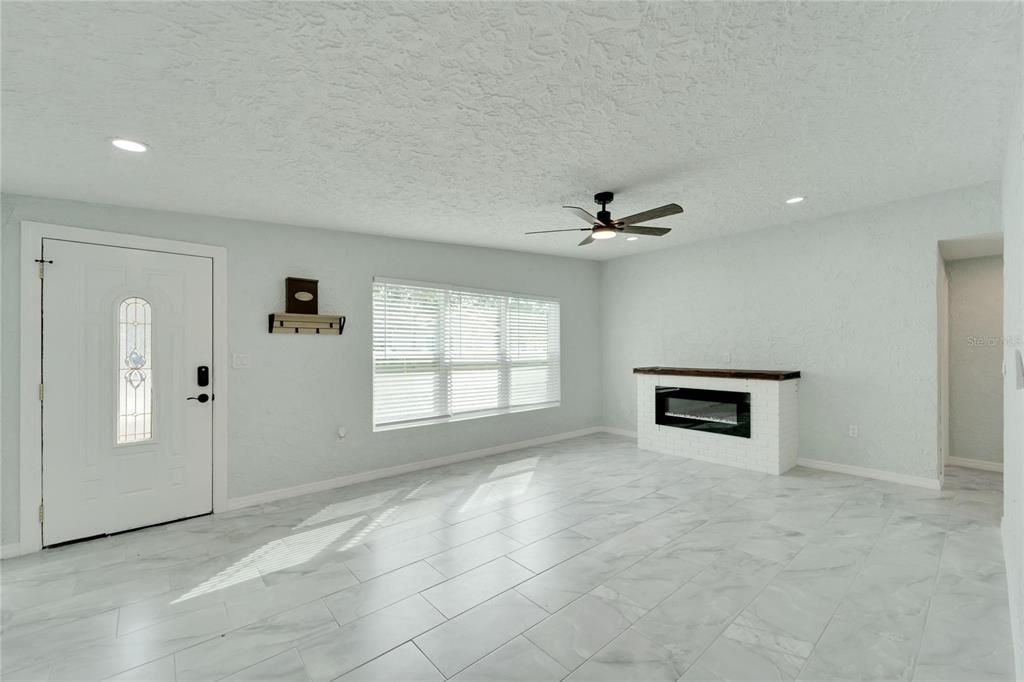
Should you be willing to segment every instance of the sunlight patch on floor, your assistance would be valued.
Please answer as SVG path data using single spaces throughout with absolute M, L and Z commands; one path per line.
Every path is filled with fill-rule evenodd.
M 432 483 L 432 480 L 428 479 L 409 492 L 404 499 L 408 500 L 417 498 L 422 491 L 429 485 Z
M 172 602 L 177 604 L 201 595 L 216 591 L 278 571 L 305 563 L 338 540 L 366 517 L 360 516 L 330 525 L 296 534 L 269 542 L 249 554 Z
M 400 508 L 396 505 L 384 511 L 375 518 L 337 550 L 340 552 L 350 549 L 362 543 L 365 538 L 372 532 L 381 526 L 384 521 Z
M 328 505 L 297 525 L 295 529 L 313 526 L 354 514 L 365 513 L 386 503 L 394 494 L 395 490 L 390 490 Z
M 470 497 L 462 506 L 460 511 L 466 511 L 482 507 L 494 505 L 519 496 L 526 492 L 534 474 L 533 470 L 519 474 L 480 484 Z
M 535 469 L 539 459 L 537 456 L 519 459 L 508 463 L 497 466 L 489 478 L 495 478 L 507 476 L 514 473 Z

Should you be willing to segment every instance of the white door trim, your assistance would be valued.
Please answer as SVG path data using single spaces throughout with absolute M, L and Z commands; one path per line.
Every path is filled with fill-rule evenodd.
M 41 239 L 48 238 L 110 246 L 150 250 L 211 258 L 213 262 L 213 341 L 214 381 L 216 399 L 213 403 L 213 509 L 215 513 L 227 510 L 228 439 L 227 418 L 228 407 L 227 282 L 227 250 L 223 247 L 183 242 L 29 221 L 21 221 L 20 362 L 20 522 L 19 553 L 37 552 L 42 546 L 42 535 L 38 517 L 38 509 L 42 496 L 42 428 L 38 386 L 41 375 L 41 334 L 40 325 L 41 283 L 34 260 L 40 258 Z

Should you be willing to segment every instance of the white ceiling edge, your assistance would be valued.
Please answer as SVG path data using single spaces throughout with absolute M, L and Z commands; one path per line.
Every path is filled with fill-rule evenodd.
M 0 187 L 0 196 L 40 202 L 53 201 L 70 204 L 80 204 L 94 208 L 174 214 L 187 217 L 212 219 L 243 223 L 252 223 L 283 230 L 321 230 L 345 236 L 410 241 L 428 244 L 484 249 L 552 258 L 569 258 L 600 263 L 684 248 L 724 238 L 737 237 L 750 233 L 815 223 L 839 217 L 974 189 L 989 189 L 999 192 L 998 178 L 984 182 L 958 186 L 914 196 L 872 203 L 854 208 L 787 221 L 754 225 L 741 231 L 707 235 L 657 248 L 634 251 L 628 250 L 610 254 L 595 249 L 615 243 L 628 244 L 621 236 L 564 254 L 541 250 L 495 246 L 483 240 L 451 240 L 419 238 L 393 234 L 383 234 L 337 226 L 278 222 L 222 213 L 199 213 L 168 208 L 157 208 L 142 204 L 98 202 L 69 197 L 9 191 Z M 968 238 L 938 241 L 940 254 L 945 262 L 1003 254 L 1003 234 L 990 233 Z M 12 209 L 5 205 L 3 225 Z
M 196 220 L 209 220 L 252 225 L 278 230 L 291 231 L 311 230 L 336 235 L 342 238 L 354 238 L 370 240 L 392 240 L 432 245 L 506 252 L 513 254 L 559 259 L 569 258 L 600 263 L 603 259 L 579 258 L 572 255 L 555 254 L 545 251 L 531 251 L 470 242 L 442 240 L 385 234 L 328 226 L 281 222 L 235 215 L 211 213 L 201 213 L 129 203 L 113 203 L 35 193 L 30 193 L 8 190 L 0 187 L 0 226 L 5 226 L 16 212 L 25 211 L 28 215 L 17 215 L 18 220 L 45 222 L 53 222 L 48 219 L 34 216 L 32 203 L 38 206 L 54 203 L 70 206 L 78 205 L 89 211 L 114 211 L 165 214 Z M 60 223 L 72 227 L 85 227 L 70 219 Z M 91 214 L 83 220 L 91 225 L 96 223 L 96 214 Z M 624 257 L 637 254 L 623 254 Z M 94 229 L 103 229 L 97 225 Z M 217 245 L 215 240 L 211 244 Z
M 969 238 L 939 241 L 940 254 L 945 262 L 1003 255 L 1004 247 L 1004 241 L 1002 233 L 992 233 Z

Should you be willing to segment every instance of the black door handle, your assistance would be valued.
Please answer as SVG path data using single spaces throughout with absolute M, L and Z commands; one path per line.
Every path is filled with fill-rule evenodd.
M 202 393 L 197 396 L 193 397 L 188 397 L 187 400 L 195 400 L 201 403 L 207 403 L 211 398 L 208 394 Z

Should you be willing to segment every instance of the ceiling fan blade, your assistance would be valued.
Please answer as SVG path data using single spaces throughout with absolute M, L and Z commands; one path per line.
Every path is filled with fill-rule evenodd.
M 683 208 L 677 204 L 673 203 L 619 219 L 615 221 L 616 225 L 625 226 L 634 225 L 647 220 L 651 220 L 672 215 L 678 214 L 683 212 Z
M 580 207 L 570 206 L 564 206 L 562 207 L 570 210 L 586 222 L 592 225 L 600 223 L 597 217 Z
M 584 246 L 590 244 L 594 242 L 592 235 L 588 235 L 587 237 L 578 244 L 578 246 Z
M 672 228 L 664 228 L 649 226 L 638 226 L 631 226 L 620 229 L 623 234 L 631 234 L 653 236 L 662 236 L 670 232 Z
M 561 229 L 538 231 L 534 231 L 523 233 L 526 234 L 533 234 L 552 233 L 556 232 L 579 231 L 589 231 L 593 228 L 570 228 L 566 229 Z

